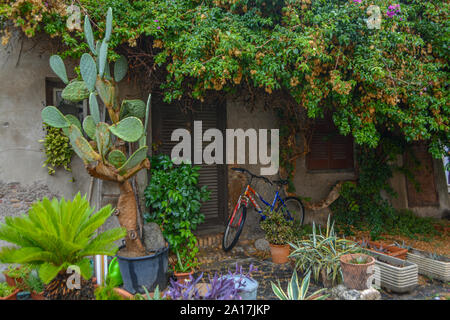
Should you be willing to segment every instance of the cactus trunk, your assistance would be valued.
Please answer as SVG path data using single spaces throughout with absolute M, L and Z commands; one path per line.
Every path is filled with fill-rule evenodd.
M 119 222 L 121 226 L 127 228 L 127 235 L 125 239 L 126 243 L 126 247 L 129 255 L 136 256 L 141 256 L 145 255 L 145 248 L 140 240 L 139 235 L 137 229 L 137 221 L 138 215 L 137 204 L 133 190 L 131 185 L 129 181 L 124 181 L 126 182 L 120 183 L 120 195 L 117 207 L 119 211 L 118 216 Z

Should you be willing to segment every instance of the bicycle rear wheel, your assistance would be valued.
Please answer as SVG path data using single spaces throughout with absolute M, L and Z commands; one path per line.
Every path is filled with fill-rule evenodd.
M 247 208 L 242 204 L 238 210 L 237 210 L 235 215 L 231 217 L 227 224 L 226 230 L 225 230 L 222 243 L 222 247 L 225 252 L 230 251 L 236 244 L 242 231 L 245 222 L 246 216 L 246 212 Z
M 299 223 L 299 225 L 303 225 L 304 219 L 304 207 L 302 203 L 298 198 L 294 197 L 288 197 L 284 199 L 284 207 L 281 201 L 277 208 L 277 210 L 287 210 L 286 216 L 291 218 L 297 223 Z

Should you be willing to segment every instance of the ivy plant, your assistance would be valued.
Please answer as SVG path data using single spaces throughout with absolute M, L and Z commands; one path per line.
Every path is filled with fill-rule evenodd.
M 201 204 L 209 198 L 210 191 L 207 190 L 207 186 L 198 187 L 199 168 L 186 163 L 175 165 L 167 155 L 158 155 L 151 158 L 152 167 L 150 181 L 144 192 L 147 207 L 151 209 L 145 216 L 147 222 L 154 222 L 160 225 L 164 236 L 168 241 L 173 252 L 177 252 L 182 259 L 181 263 L 185 266 L 189 264 L 192 269 L 195 265 L 196 261 L 196 255 L 198 251 L 197 244 L 197 240 L 193 233 L 197 226 L 204 221 L 204 215 L 200 213 Z

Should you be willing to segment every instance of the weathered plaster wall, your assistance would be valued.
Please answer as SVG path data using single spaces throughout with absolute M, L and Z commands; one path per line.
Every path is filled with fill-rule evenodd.
M 55 77 L 48 63 L 52 50 L 52 45 L 47 40 L 36 38 L 32 41 L 25 38 L 23 44 L 19 34 L 15 34 L 7 46 L 0 46 L 0 199 L 0 222 L 7 216 L 14 216 L 26 211 L 32 202 L 45 196 L 51 197 L 55 196 L 71 198 L 78 192 L 84 194 L 88 192 L 91 179 L 84 168 L 82 161 L 75 154 L 71 162 L 72 174 L 60 168 L 53 176 L 48 175 L 46 167 L 41 167 L 46 157 L 42 151 L 42 144 L 38 141 L 46 135 L 42 128 L 41 111 L 45 106 L 45 77 Z M 102 205 L 110 203 L 115 206 L 119 192 L 117 187 L 114 183 L 104 182 L 104 193 L 109 194 L 104 199 Z M 125 84 L 120 89 L 121 96 L 128 98 L 142 98 L 137 89 Z M 142 192 L 146 179 L 146 175 L 144 171 L 139 177 Z M 113 217 L 107 224 L 107 228 L 118 225 L 117 218 Z M 97 197 L 96 184 L 94 186 L 91 204 L 95 205 Z M 68 66 L 67 69 L 69 73 L 74 68 Z M 0 246 L 6 244 L 0 242 Z
M 312 203 L 316 203 L 326 198 L 331 190 L 339 181 L 357 179 L 355 170 L 308 171 L 306 167 L 306 160 L 304 156 L 297 159 L 295 175 L 293 180 L 296 190 L 296 194 L 302 197 L 310 198 Z M 262 101 L 256 101 L 255 105 L 250 106 L 245 101 L 245 96 L 230 96 L 227 100 L 227 128 L 240 128 L 244 129 L 253 128 L 257 129 L 262 128 L 269 129 L 278 128 L 278 118 L 271 110 L 264 110 Z M 449 198 L 442 162 L 435 159 L 434 164 L 435 179 L 440 203 L 439 207 L 415 207 L 410 209 L 420 216 L 444 217 L 450 213 Z M 229 169 L 234 166 L 242 166 L 254 173 L 259 175 L 260 165 L 234 165 L 228 165 L 228 209 L 230 213 L 245 185 L 245 176 Z M 408 208 L 408 204 L 405 178 L 404 174 L 396 173 L 390 182 L 398 194 L 397 198 L 389 199 L 396 208 Z M 259 226 L 259 215 L 252 208 L 247 214 L 247 221 L 244 227 L 243 235 L 252 238 L 261 237 L 263 233 Z M 331 210 L 327 208 L 319 210 L 305 210 L 305 224 L 314 221 L 324 224 Z M 256 186 L 256 190 L 261 193 L 266 200 L 273 199 L 273 188 L 261 181 Z M 398 160 L 401 166 L 402 157 L 400 156 Z M 298 141 L 299 145 L 303 145 L 303 141 Z M 278 179 L 277 175 L 269 178 Z

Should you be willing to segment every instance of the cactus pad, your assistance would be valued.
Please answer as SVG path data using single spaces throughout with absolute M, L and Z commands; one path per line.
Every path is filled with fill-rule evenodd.
M 90 54 L 86 53 L 84 53 L 81 58 L 80 61 L 80 72 L 83 79 L 89 91 L 92 92 L 94 91 L 97 77 L 97 69 L 96 64 L 94 60 Z
M 122 80 L 125 77 L 128 70 L 128 62 L 125 56 L 121 55 L 118 60 L 114 63 L 114 78 L 116 82 L 118 82 Z
M 99 73 L 100 77 L 103 77 L 104 72 L 106 63 L 107 63 L 107 59 L 108 45 L 107 41 L 104 40 L 101 45 L 100 47 L 99 58 Z
M 97 55 L 96 49 L 94 43 L 94 38 L 91 25 L 89 19 L 88 15 L 85 16 L 84 27 L 84 33 L 86 40 L 87 43 L 90 49 L 94 55 Z
M 135 99 L 137 100 L 123 100 L 122 103 L 120 111 L 120 119 L 123 119 L 129 116 L 133 116 L 138 118 L 143 119 L 145 118 L 146 108 L 145 102 L 141 100 Z
M 82 159 L 85 164 L 95 161 L 101 160 L 100 155 L 94 151 L 92 147 L 86 139 L 82 136 L 81 132 L 75 125 L 71 125 L 68 129 L 69 134 L 68 136 L 70 140 L 71 145 L 77 155 Z
M 109 7 L 107 12 L 106 21 L 106 26 L 105 37 L 104 39 L 107 43 L 110 39 L 112 30 L 112 19 L 113 21 L 112 13 L 112 9 L 113 8 Z
M 67 75 L 66 70 L 64 63 L 62 59 L 59 55 L 52 55 L 50 58 L 49 62 L 52 69 L 59 78 L 66 84 L 70 83 L 69 82 Z
M 127 160 L 126 156 L 119 150 L 113 150 L 109 153 L 108 158 L 108 162 L 112 164 L 114 167 L 119 168 L 124 164 Z
M 115 135 L 121 139 L 128 142 L 134 142 L 138 140 L 143 134 L 144 130 L 142 123 L 138 118 L 130 116 L 130 117 L 125 118 L 115 124 L 110 126 L 110 131 Z
M 115 89 L 113 85 L 108 81 L 100 79 L 97 79 L 96 86 L 97 91 L 104 104 L 108 107 L 112 107 L 114 105 Z
M 70 126 L 70 122 L 67 119 L 56 107 L 52 106 L 47 106 L 42 110 L 41 115 L 43 122 L 50 126 L 58 128 L 62 128 Z
M 90 115 L 89 115 L 84 119 L 83 124 L 83 129 L 87 135 L 87 136 L 93 140 L 95 140 L 96 124 L 92 116 Z
M 125 175 L 127 171 L 133 168 L 141 163 L 145 158 L 146 160 L 148 147 L 144 146 L 135 151 L 130 157 L 123 165 L 123 166 L 119 168 L 119 174 L 121 175 Z
M 89 106 L 90 112 L 92 116 L 95 123 L 96 124 L 98 124 L 100 121 L 100 113 L 98 104 L 97 99 L 95 93 L 91 93 L 89 97 Z
M 61 94 L 62 98 L 69 101 L 74 102 L 79 102 L 85 99 L 89 96 L 89 91 L 84 81 L 80 81 L 76 80 L 75 81 L 71 81 L 64 89 Z
M 110 145 L 110 135 L 109 128 L 108 124 L 107 124 L 103 122 L 99 122 L 96 127 L 95 138 L 97 144 L 97 148 L 103 159 L 105 157 Z
M 81 132 L 82 127 L 80 122 L 78 118 L 75 116 L 71 114 L 66 114 L 65 117 L 69 123 L 70 124 L 75 125 Z

